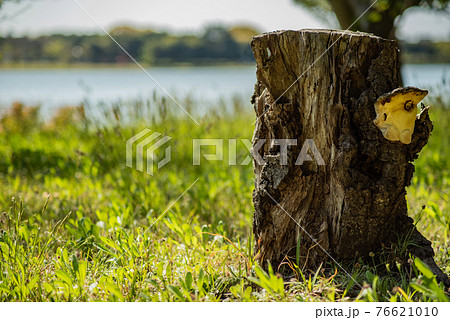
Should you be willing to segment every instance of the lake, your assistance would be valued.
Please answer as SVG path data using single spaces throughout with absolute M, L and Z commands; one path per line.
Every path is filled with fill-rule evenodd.
M 10 106 L 13 101 L 20 101 L 30 105 L 41 105 L 44 114 L 51 114 L 54 108 L 66 105 L 76 105 L 86 100 L 95 105 L 100 102 L 108 103 L 133 99 L 144 99 L 156 92 L 160 95 L 165 95 L 164 91 L 146 74 L 140 68 L 121 68 L 102 69 L 98 68 L 84 69 L 0 69 L 0 107 L 5 108 Z M 255 67 L 163 67 L 149 68 L 147 70 L 161 86 L 181 100 L 188 96 L 203 104 L 202 108 L 208 108 L 208 105 L 222 98 L 227 101 L 234 96 L 239 96 L 246 100 L 250 101 L 256 79 Z M 450 64 L 429 64 L 425 65 L 403 65 L 402 70 L 405 86 L 411 85 L 429 89 L 432 95 L 448 93 L 450 78 Z

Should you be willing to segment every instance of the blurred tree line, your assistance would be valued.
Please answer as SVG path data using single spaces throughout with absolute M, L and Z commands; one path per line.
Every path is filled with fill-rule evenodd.
M 137 60 L 145 64 L 154 65 L 162 65 L 183 63 L 196 64 L 229 63 L 249 63 L 253 61 L 253 56 L 249 44 L 252 36 L 258 33 L 254 28 L 243 26 L 238 26 L 228 29 L 218 26 L 209 27 L 200 35 L 173 35 L 166 32 L 157 32 L 150 30 L 139 30 L 129 27 L 118 27 L 111 30 L 110 34 Z M 2 64 L 28 62 L 89 63 L 125 63 L 130 62 L 129 57 L 106 35 L 73 35 L 53 34 L 33 38 L 27 37 L 0 37 L 0 60 Z
M 207 27 L 202 35 L 175 35 L 164 32 L 157 32 L 150 30 L 139 30 L 125 26 L 112 29 L 110 33 L 134 58 L 146 65 L 158 65 L 191 64 L 199 65 L 237 63 L 247 64 L 255 61 L 249 43 L 252 37 L 260 32 L 248 26 L 236 26 L 228 29 L 219 26 Z M 106 35 L 71 35 L 53 34 L 33 38 L 27 37 L 0 37 L 0 65 L 11 65 L 23 63 L 48 63 L 63 64 L 90 63 L 123 64 L 131 62 L 128 56 Z M 428 41 L 422 41 L 417 43 L 400 43 L 403 62 L 409 63 L 450 63 L 450 42 L 444 42 L 436 43 Z
M 450 63 L 450 42 L 432 42 L 428 40 L 423 40 L 416 43 L 400 43 L 402 56 L 402 61 L 406 63 Z

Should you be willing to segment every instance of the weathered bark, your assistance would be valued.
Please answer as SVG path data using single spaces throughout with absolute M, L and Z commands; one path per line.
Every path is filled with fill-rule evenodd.
M 416 121 L 411 143 L 392 142 L 384 138 L 380 130 L 374 125 L 375 113 L 374 104 L 378 97 L 400 86 L 398 49 L 393 41 L 363 33 L 326 30 L 301 30 L 272 32 L 255 37 L 251 44 L 257 62 L 257 82 L 253 99 L 257 120 L 253 141 L 254 149 L 266 163 L 260 163 L 254 153 L 255 188 L 253 198 L 255 209 L 253 226 L 258 256 L 264 267 L 268 260 L 275 268 L 288 259 L 295 260 L 297 241 L 300 241 L 301 264 L 314 269 L 331 256 L 340 261 L 366 257 L 402 239 L 408 240 L 410 252 L 422 259 L 448 287 L 450 281 L 434 263 L 431 243 L 422 236 L 413 224 L 413 220 L 407 216 L 406 188 L 410 183 L 415 168 L 412 162 L 428 140 L 432 127 L 427 110 L 423 110 Z M 301 165 L 295 164 L 306 139 L 313 139 L 326 165 L 320 165 L 315 161 L 306 161 Z M 282 149 L 275 139 L 297 139 L 297 146 L 287 146 L 287 165 L 281 163 Z M 260 139 L 265 139 L 264 145 L 258 150 Z

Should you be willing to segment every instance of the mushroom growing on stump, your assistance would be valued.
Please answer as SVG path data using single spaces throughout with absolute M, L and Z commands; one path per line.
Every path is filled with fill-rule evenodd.
M 399 141 L 404 144 L 408 144 L 411 143 L 411 137 L 414 131 L 414 126 L 417 113 L 417 104 L 428 94 L 427 90 L 419 89 L 415 87 L 405 87 L 396 89 L 378 98 L 375 104 L 375 108 L 377 116 L 373 123 L 381 130 L 384 137 L 391 141 Z
M 253 231 L 255 236 L 255 253 L 263 267 L 267 269 L 269 263 L 280 273 L 290 273 L 289 265 L 298 259 L 298 265 L 314 271 L 332 258 L 338 261 L 353 261 L 360 258 L 370 260 L 370 255 L 404 242 L 408 252 L 418 257 L 427 264 L 440 281 L 449 287 L 450 281 L 434 262 L 432 245 L 418 230 L 408 214 L 406 187 L 410 185 L 414 170 L 413 162 L 428 141 L 433 127 L 426 107 L 416 118 L 417 104 L 427 92 L 416 88 L 400 88 L 398 49 L 395 42 L 359 32 L 324 30 L 274 31 L 254 37 L 251 43 L 257 66 L 255 91 L 252 99 L 257 119 L 253 139 L 253 158 L 255 178 Z M 310 158 L 297 164 L 297 159 L 302 153 L 302 147 L 311 140 L 320 155 L 320 160 L 312 153 Z M 289 139 L 289 144 L 281 148 L 280 139 Z

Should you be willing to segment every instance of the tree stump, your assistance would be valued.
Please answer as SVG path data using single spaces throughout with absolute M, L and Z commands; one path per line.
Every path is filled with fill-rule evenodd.
M 330 257 L 340 261 L 364 258 L 402 241 L 407 241 L 407 250 L 427 264 L 441 282 L 449 287 L 450 281 L 434 262 L 432 244 L 420 234 L 407 214 L 406 188 L 410 183 L 414 170 L 412 162 L 427 142 L 433 128 L 426 107 L 412 122 L 414 126 L 411 140 L 389 141 L 374 123 L 377 116 L 375 106 L 377 100 L 383 103 L 391 99 L 392 91 L 401 86 L 398 50 L 395 42 L 364 33 L 327 30 L 273 31 L 253 38 L 251 45 L 257 63 L 257 82 L 252 100 L 257 118 L 253 141 L 255 184 L 253 199 L 255 209 L 253 225 L 258 259 L 266 269 L 268 261 L 276 268 L 288 260 L 295 261 L 297 244 L 302 265 L 314 270 Z M 283 144 L 280 139 L 292 139 Z

